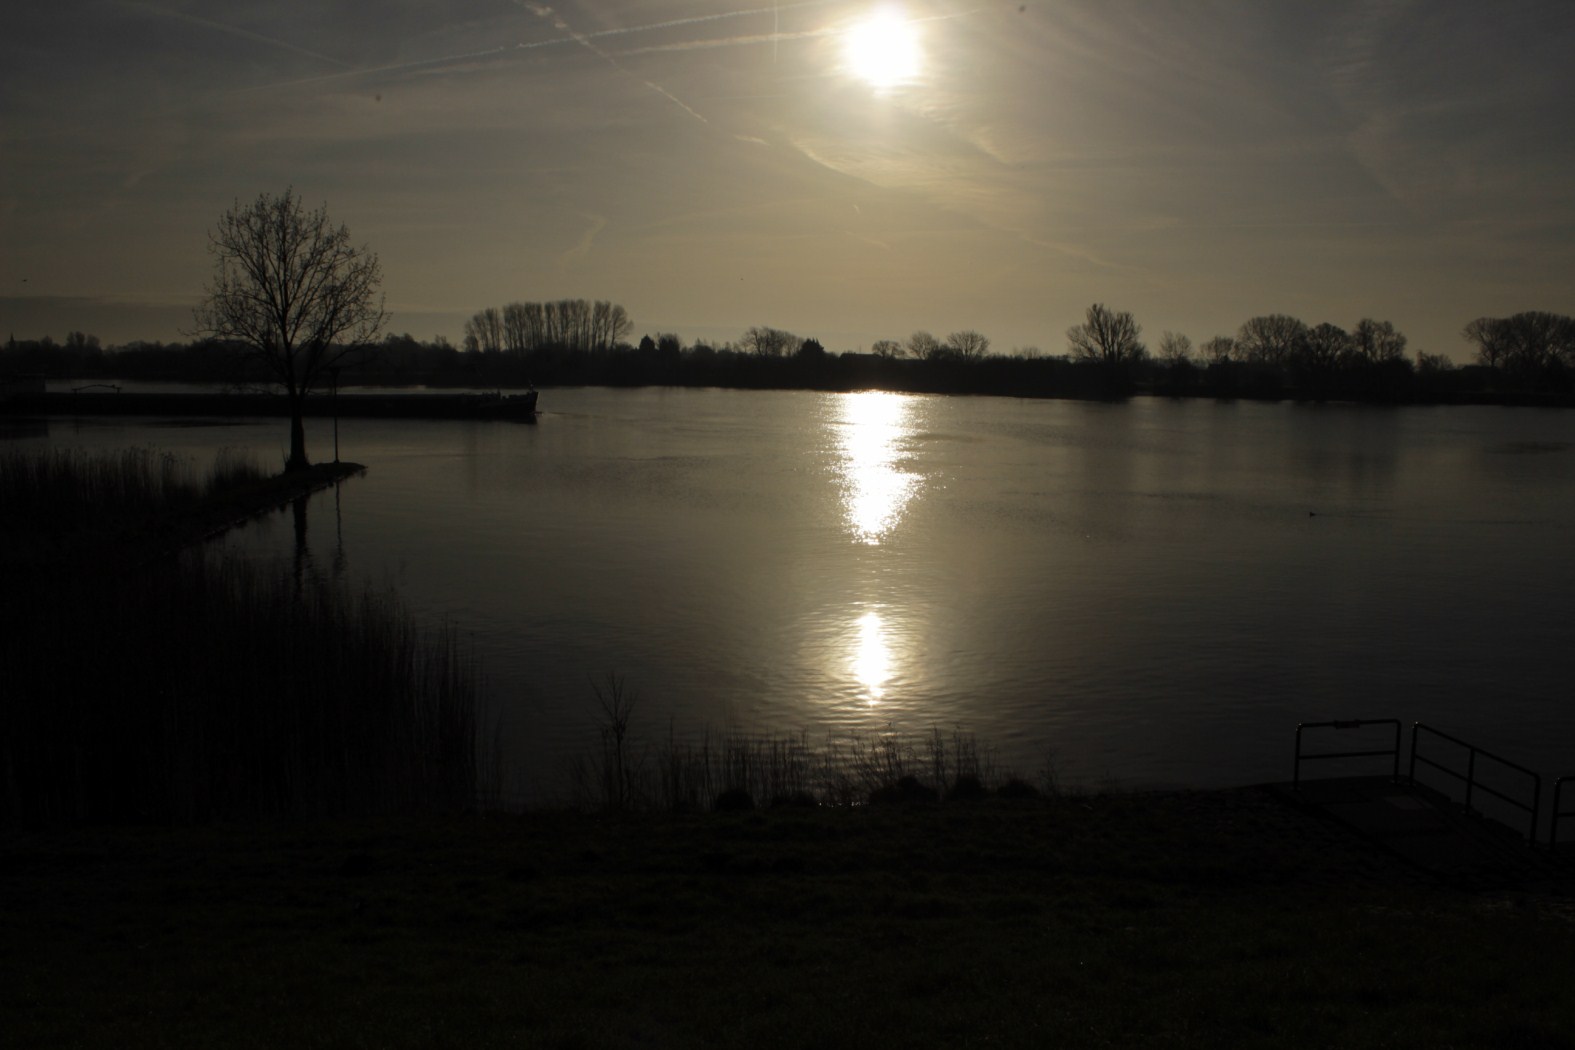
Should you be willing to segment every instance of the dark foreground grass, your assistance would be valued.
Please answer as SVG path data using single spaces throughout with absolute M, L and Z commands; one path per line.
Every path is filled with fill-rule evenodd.
M 169 822 L 461 810 L 474 807 L 484 784 L 477 752 L 479 689 L 474 661 L 457 650 L 451 631 L 418 629 L 394 595 L 230 558 L 170 554 L 226 524 L 273 508 L 359 467 L 326 467 L 269 478 L 222 458 L 205 480 L 175 459 L 134 452 L 101 458 L 47 451 L 0 456 L 0 675 L 0 826 L 66 822 Z
M 53 832 L 0 839 L 0 1045 L 149 1047 L 664 1046 L 1570 1047 L 1575 1044 L 1575 933 L 1567 897 L 1468 894 L 1432 887 L 1334 828 L 1255 789 L 1222 792 L 628 817 L 541 814 L 375 823 Z

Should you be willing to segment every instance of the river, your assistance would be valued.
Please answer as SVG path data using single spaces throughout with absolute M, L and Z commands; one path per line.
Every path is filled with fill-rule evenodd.
M 562 777 L 561 762 L 592 739 L 597 700 L 589 683 L 615 673 L 638 698 L 634 724 L 652 736 L 713 731 L 828 734 L 964 728 L 1027 776 L 1049 763 L 1066 782 L 1207 786 L 1289 779 L 1295 724 L 1337 718 L 1419 719 L 1552 777 L 1575 772 L 1575 413 L 1491 407 L 1375 407 L 1138 399 L 1122 404 L 861 393 L 555 389 L 543 391 L 540 423 L 341 420 L 341 457 L 368 465 L 367 475 L 312 498 L 304 557 L 310 569 L 393 587 L 423 622 L 448 625 L 481 659 L 517 794 L 537 798 Z M 60 420 L 16 440 L 103 447 L 142 445 L 210 458 L 221 447 L 251 450 L 267 466 L 281 462 L 287 427 L 279 419 L 186 425 L 143 419 Z M 252 558 L 296 557 L 291 518 L 283 514 L 220 541 Z M 307 421 L 313 458 L 332 458 L 332 422 Z

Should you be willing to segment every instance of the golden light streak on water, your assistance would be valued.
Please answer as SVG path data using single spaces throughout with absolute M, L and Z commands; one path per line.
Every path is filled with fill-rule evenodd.
M 857 637 L 853 663 L 853 675 L 866 690 L 869 704 L 876 705 L 885 696 L 885 685 L 891 675 L 892 658 L 880 614 L 874 611 L 868 611 L 855 623 Z
M 879 545 L 899 523 L 905 508 L 918 490 L 919 476 L 899 467 L 904 453 L 901 443 L 911 430 L 912 399 L 899 394 L 870 391 L 848 394 L 841 399 L 837 439 L 842 460 L 839 471 L 843 486 L 842 503 L 847 524 L 860 543 Z

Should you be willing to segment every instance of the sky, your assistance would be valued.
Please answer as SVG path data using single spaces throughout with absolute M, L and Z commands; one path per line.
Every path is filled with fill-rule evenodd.
M 107 343 L 182 339 L 212 266 L 207 233 L 228 207 L 292 187 L 380 256 L 390 331 L 459 341 L 465 317 L 489 305 L 564 298 L 609 299 L 628 309 L 634 332 L 722 342 L 769 324 L 847 352 L 915 332 L 981 331 L 998 351 L 1066 352 L 1066 332 L 1095 301 L 1135 314 L 1151 347 L 1167 329 L 1201 342 L 1268 312 L 1350 327 L 1365 316 L 1394 322 L 1415 349 L 1468 360 L 1460 328 L 1473 318 L 1536 309 L 1575 314 L 1575 3 L 1471 0 L 1077 0 L 764 3 L 760 0 L 246 0 L 56 0 L 5 5 L 0 31 L 0 339 L 87 332 Z

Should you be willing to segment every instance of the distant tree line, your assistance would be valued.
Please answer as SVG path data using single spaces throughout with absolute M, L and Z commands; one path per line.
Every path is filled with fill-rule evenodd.
M 1275 314 L 1251 317 L 1230 334 L 1216 334 L 1197 344 L 1185 334 L 1165 330 L 1150 348 L 1134 315 L 1096 303 L 1067 332 L 1062 353 L 1045 353 L 1031 346 L 996 353 L 986 335 L 964 328 L 941 338 L 927 331 L 875 341 L 867 350 L 831 352 L 818 339 L 771 326 L 751 326 L 732 342 L 687 341 L 675 332 L 651 332 L 632 342 L 628 314 L 616 304 L 563 299 L 555 303 L 521 303 L 480 311 L 467 322 L 462 347 L 441 338 L 419 340 L 407 333 L 388 335 L 342 369 L 341 384 L 458 386 L 650 385 L 970 393 L 1033 397 L 1118 398 L 1145 393 L 1171 396 L 1393 402 L 1485 402 L 1575 405 L 1575 319 L 1542 311 L 1474 320 L 1462 329 L 1475 360 L 1458 367 L 1443 355 L 1413 352 L 1405 335 L 1390 322 L 1364 317 L 1348 328 Z M 42 373 L 58 378 L 118 378 L 243 384 L 267 379 L 247 370 L 247 357 L 237 346 L 212 340 L 183 344 L 135 343 L 105 349 L 92 335 L 74 331 L 65 340 L 11 341 L 0 349 L 0 373 Z
M 1461 334 L 1476 346 L 1476 362 L 1490 369 L 1510 384 L 1543 389 L 1570 389 L 1571 376 L 1575 371 L 1575 318 L 1541 311 L 1530 311 L 1503 318 L 1480 317 L 1466 325 Z

